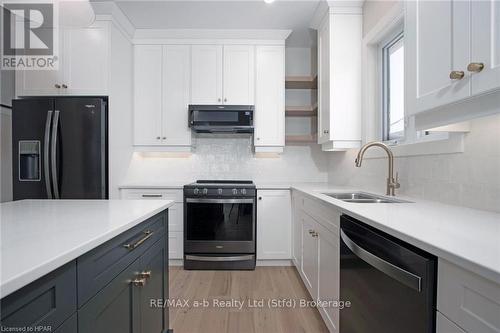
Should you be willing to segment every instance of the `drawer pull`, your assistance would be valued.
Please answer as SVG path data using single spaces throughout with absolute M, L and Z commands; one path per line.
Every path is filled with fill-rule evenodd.
M 143 233 L 146 235 L 136 242 L 132 244 L 126 244 L 123 246 L 129 250 L 133 250 L 142 244 L 151 237 L 153 236 L 154 232 L 148 230 Z
M 162 194 L 142 194 L 142 197 L 145 198 L 161 198 L 162 196 Z
M 145 286 L 146 282 L 146 279 L 144 278 L 139 278 L 141 279 L 135 278 L 137 279 L 132 280 L 132 284 L 137 287 L 141 287 Z
M 151 277 L 152 273 L 150 270 L 148 271 L 144 271 L 138 274 L 139 279 L 140 278 L 147 279 Z

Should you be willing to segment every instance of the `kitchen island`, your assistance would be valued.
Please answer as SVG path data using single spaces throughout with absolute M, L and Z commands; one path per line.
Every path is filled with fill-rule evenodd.
M 168 298 L 168 237 L 168 209 L 174 202 L 167 200 L 24 200 L 0 204 L 0 269 L 1 329 L 27 329 L 31 327 L 44 327 L 52 332 L 117 332 L 136 331 L 159 332 L 166 331 L 168 327 L 168 309 L 157 309 L 149 307 L 149 299 Z

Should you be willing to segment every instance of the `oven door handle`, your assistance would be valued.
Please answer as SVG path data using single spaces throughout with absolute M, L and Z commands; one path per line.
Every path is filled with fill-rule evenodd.
M 217 262 L 230 261 L 240 261 L 253 260 L 255 255 L 228 256 L 204 256 L 190 255 L 186 255 L 186 260 L 201 261 Z
M 186 198 L 186 202 L 189 203 L 213 203 L 217 204 L 220 203 L 224 204 L 228 203 L 228 204 L 249 203 L 254 203 L 256 199 L 202 199 Z
M 345 244 L 354 254 L 367 263 L 382 272 L 403 284 L 419 292 L 421 291 L 421 277 L 420 277 L 378 257 L 363 248 L 357 244 L 345 234 L 341 228 L 340 232 L 341 238 Z

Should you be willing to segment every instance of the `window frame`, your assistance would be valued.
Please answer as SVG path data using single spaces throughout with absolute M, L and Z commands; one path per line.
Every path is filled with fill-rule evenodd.
M 380 108 L 382 122 L 381 131 L 382 131 L 381 136 L 383 141 L 392 142 L 403 141 L 405 138 L 407 126 L 405 110 L 403 110 L 403 131 L 397 133 L 399 134 L 391 137 L 390 128 L 390 102 L 389 98 L 390 90 L 390 65 L 389 60 L 391 47 L 401 42 L 402 42 L 404 48 L 404 26 L 400 25 L 383 40 L 379 45 L 379 54 L 381 62 L 380 65 L 380 90 L 381 110 Z M 403 94 L 404 96 L 404 89 Z

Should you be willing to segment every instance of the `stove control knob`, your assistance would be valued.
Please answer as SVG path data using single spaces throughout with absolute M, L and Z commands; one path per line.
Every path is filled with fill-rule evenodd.
M 241 189 L 241 191 L 240 191 L 242 195 L 246 195 L 247 191 L 246 193 L 246 189 Z
M 197 195 L 198 195 L 200 191 L 199 190 L 198 188 L 195 188 L 193 191 L 194 194 Z
M 203 195 L 207 195 L 208 194 L 208 190 L 209 189 L 205 188 L 203 190 Z
M 219 195 L 222 195 L 223 193 L 223 192 L 222 188 L 220 188 L 217 190 Z
M 232 191 L 233 195 L 237 195 L 238 193 L 237 189 L 233 189 Z

